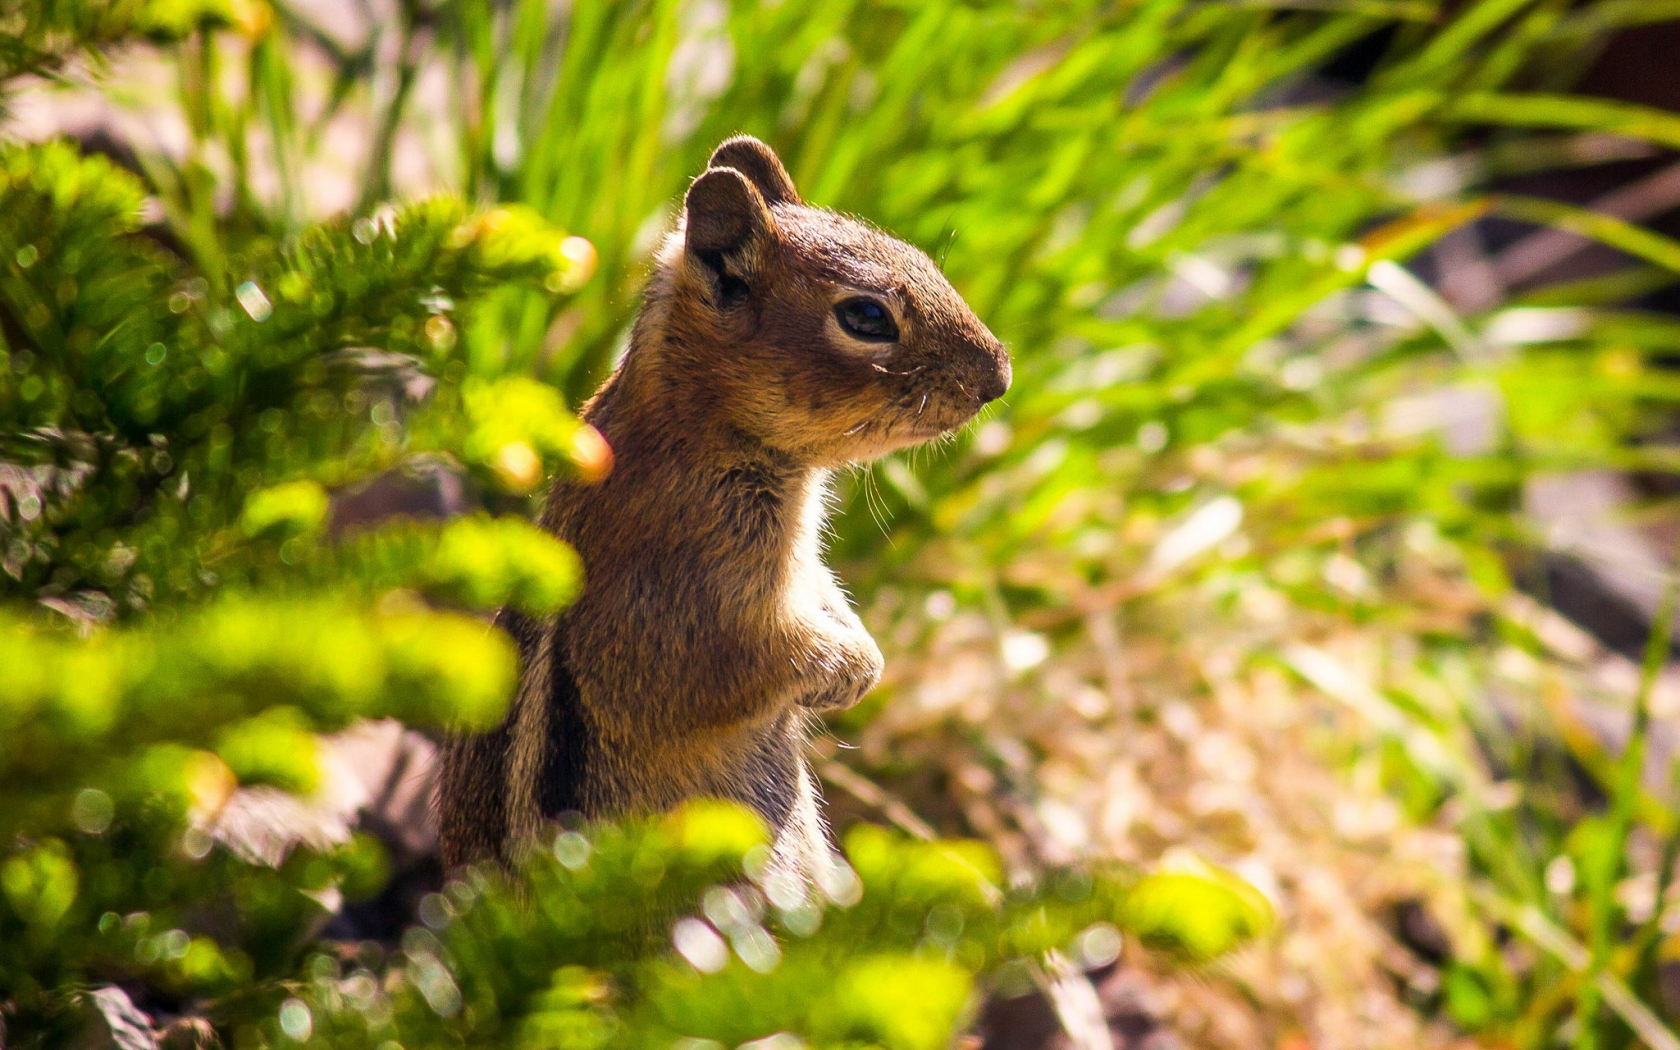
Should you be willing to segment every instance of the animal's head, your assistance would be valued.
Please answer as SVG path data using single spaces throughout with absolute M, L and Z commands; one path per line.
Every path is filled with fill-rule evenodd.
M 698 380 L 686 392 L 701 397 L 736 430 L 809 463 L 827 466 L 876 456 L 938 436 L 964 424 L 1008 389 L 1012 372 L 1007 352 L 923 252 L 860 221 L 803 202 L 775 152 L 755 138 L 741 136 L 722 143 L 688 191 L 682 222 L 661 253 L 659 309 L 666 367 L 687 370 Z

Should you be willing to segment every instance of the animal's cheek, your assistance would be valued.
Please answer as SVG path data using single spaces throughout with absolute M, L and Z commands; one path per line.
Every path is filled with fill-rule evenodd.
M 835 421 L 848 418 L 860 412 L 867 413 L 873 410 L 877 400 L 869 391 L 850 388 L 812 375 L 789 389 L 787 401 L 792 410 L 816 426 L 833 426 Z
M 880 376 L 871 363 L 841 352 L 820 341 L 811 341 L 797 345 L 784 358 L 782 366 L 790 381 L 806 388 L 822 390 L 834 395 L 845 393 L 856 394 L 876 383 Z

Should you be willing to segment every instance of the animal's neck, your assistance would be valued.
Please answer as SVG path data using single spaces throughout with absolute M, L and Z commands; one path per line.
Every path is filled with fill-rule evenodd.
M 703 547 L 721 558 L 759 564 L 785 562 L 798 553 L 815 551 L 823 518 L 827 471 L 803 462 L 733 427 L 693 371 L 666 375 L 636 344 L 653 335 L 641 326 L 621 369 L 585 414 L 615 450 L 615 468 L 604 496 L 625 513 L 624 527 L 646 531 L 623 540 L 678 548 Z

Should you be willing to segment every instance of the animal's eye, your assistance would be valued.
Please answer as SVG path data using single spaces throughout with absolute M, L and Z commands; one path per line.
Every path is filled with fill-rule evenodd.
M 836 305 L 835 312 L 838 322 L 845 331 L 856 338 L 869 341 L 889 342 L 897 339 L 899 333 L 895 322 L 889 310 L 881 303 L 873 299 L 859 297 L 845 300 Z

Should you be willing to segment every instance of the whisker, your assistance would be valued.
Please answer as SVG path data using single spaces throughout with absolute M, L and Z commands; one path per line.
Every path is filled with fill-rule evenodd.
M 874 521 L 884 537 L 891 543 L 891 538 L 886 519 L 887 515 L 884 496 L 879 492 L 879 481 L 873 468 L 865 473 L 865 483 L 864 488 L 866 504 Z

